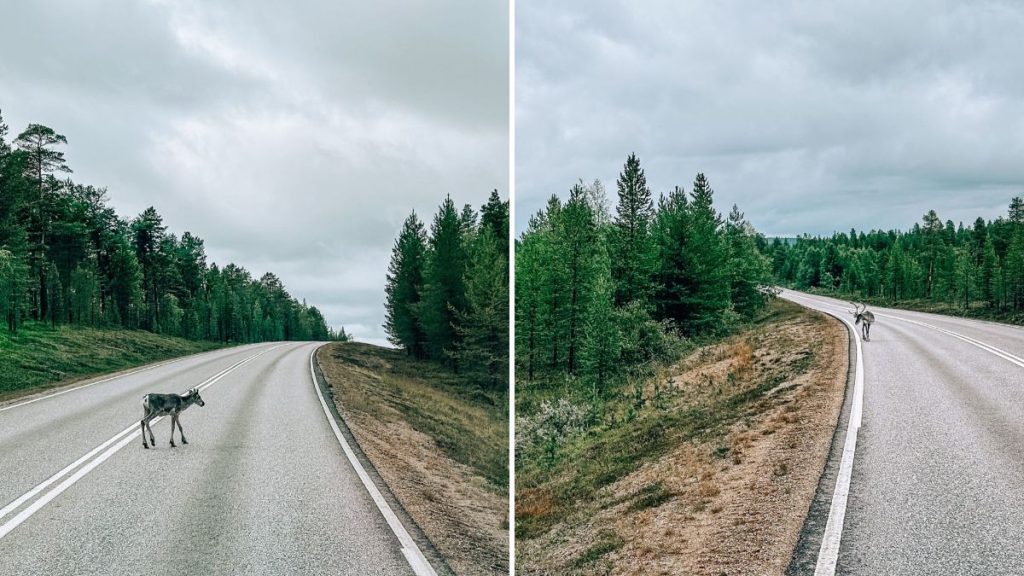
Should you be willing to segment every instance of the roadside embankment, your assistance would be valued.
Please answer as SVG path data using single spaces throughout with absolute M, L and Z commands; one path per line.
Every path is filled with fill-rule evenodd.
M 70 384 L 83 379 L 222 347 L 220 343 L 192 341 L 139 330 L 105 329 L 66 325 L 53 328 L 43 324 L 27 323 L 20 328 L 16 337 L 5 331 L 0 331 L 0 402 L 46 389 Z
M 696 575 L 783 574 L 788 565 L 824 466 L 844 397 L 848 363 L 848 333 L 844 326 L 833 318 L 776 300 L 760 319 L 731 336 L 699 346 L 646 382 L 624 389 L 600 406 L 600 417 L 557 445 L 517 456 L 517 565 L 521 575 L 577 574 L 692 574 Z M 550 416 L 573 413 L 572 398 Z
M 360 446 L 397 499 L 459 576 L 494 576 L 508 573 L 508 451 L 507 394 L 485 391 L 433 363 L 412 360 L 400 351 L 355 342 L 330 344 L 319 349 L 316 358 L 331 389 L 337 407 Z

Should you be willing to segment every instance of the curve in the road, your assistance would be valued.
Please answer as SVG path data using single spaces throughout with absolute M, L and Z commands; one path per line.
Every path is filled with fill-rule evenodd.
M 1024 454 L 1018 448 L 1024 440 L 1024 396 L 1019 369 L 1024 367 L 1024 331 L 1016 326 L 901 310 L 872 308 L 879 321 L 872 331 L 875 338 L 858 353 L 864 365 L 863 419 L 856 444 L 857 463 L 852 472 L 847 501 L 839 504 L 833 496 L 832 507 L 845 506 L 844 522 L 837 528 L 842 546 L 830 546 L 823 538 L 816 574 L 1024 574 L 1024 544 L 1014 535 L 1024 508 Z M 847 303 L 820 296 L 784 291 L 784 298 L 840 318 L 850 326 Z
M 435 576 L 435 569 L 395 512 L 405 513 L 385 498 L 338 431 L 311 365 L 317 344 L 285 344 L 215 352 L 212 361 L 165 362 L 10 406 L 0 418 L 0 501 L 9 501 L 0 511 L 0 573 L 35 574 L 77 574 L 140 573 L 166 569 L 170 562 L 180 574 L 324 573 L 337 574 L 409 574 Z M 210 389 L 206 407 L 188 415 L 189 445 L 170 450 L 162 437 L 160 450 L 123 450 L 140 436 L 136 413 L 142 393 L 189 388 L 198 380 L 202 390 Z M 88 442 L 98 430 L 106 440 L 95 446 Z M 19 432 L 26 429 L 45 431 L 29 439 Z M 131 425 L 122 429 L 124 415 L 131 413 Z

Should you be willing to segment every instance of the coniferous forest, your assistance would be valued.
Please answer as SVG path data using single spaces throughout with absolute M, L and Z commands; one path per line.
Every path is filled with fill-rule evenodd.
M 9 128 L 0 116 L 0 310 L 6 330 L 14 335 L 25 322 L 137 329 L 195 340 L 240 343 L 280 340 L 326 340 L 346 337 L 344 331 L 334 333 L 319 310 L 290 296 L 279 278 L 269 272 L 256 280 L 240 266 L 208 264 L 202 239 L 186 231 L 180 237 L 168 232 L 159 213 L 151 207 L 132 219 L 121 218 L 107 203 L 106 189 L 74 182 L 63 153 L 68 139 L 50 127 L 32 123 L 9 141 Z
M 599 398 L 630 376 L 642 377 L 652 374 L 661 363 L 676 360 L 684 340 L 722 335 L 757 312 L 767 300 L 759 287 L 770 279 L 770 264 L 758 248 L 764 242 L 735 205 L 725 218 L 713 207 L 713 191 L 707 178 L 699 173 L 688 193 L 680 186 L 654 201 L 638 157 L 630 154 L 617 180 L 618 202 L 613 216 L 601 182 L 574 184 L 565 201 L 553 194 L 545 208 L 532 216 L 516 247 L 516 346 L 517 380 L 522 384 L 564 383 L 567 379 Z
M 391 342 L 413 357 L 438 361 L 493 391 L 506 392 L 508 387 L 509 323 L 508 261 L 509 203 L 501 200 L 495 189 L 478 213 L 468 204 L 459 211 L 450 196 L 445 198 L 434 217 L 428 230 L 415 211 L 406 219 L 394 244 L 386 284 L 386 330 Z
M 775 275 L 780 283 L 799 289 L 814 290 L 891 305 L 1019 321 L 1024 313 L 1024 200 L 1018 197 L 1011 199 L 1007 216 L 988 221 L 979 217 L 969 226 L 949 220 L 943 222 L 933 209 L 908 231 L 852 231 L 825 237 L 804 236 L 791 241 L 776 238 L 765 248 Z

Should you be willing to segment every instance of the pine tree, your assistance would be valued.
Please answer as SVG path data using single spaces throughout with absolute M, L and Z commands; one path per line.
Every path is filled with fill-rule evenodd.
M 616 305 L 621 305 L 635 301 L 645 302 L 649 297 L 652 288 L 650 280 L 652 248 L 650 236 L 650 229 L 653 212 L 651 192 L 647 185 L 644 172 L 636 155 L 630 154 L 617 180 L 618 200 L 614 237 L 613 274 L 616 284 Z
M 678 320 L 686 316 L 685 298 L 694 290 L 693 282 L 689 268 L 689 253 L 688 244 L 691 234 L 690 230 L 688 198 L 682 187 L 676 187 L 669 195 L 660 197 L 654 224 L 653 238 L 655 243 L 656 265 L 656 276 L 655 307 L 659 317 Z
M 619 372 L 619 358 L 622 343 L 615 312 L 613 283 L 610 263 L 604 250 L 600 250 L 594 261 L 594 275 L 590 297 L 591 303 L 587 311 L 585 326 L 585 336 L 582 348 L 583 373 L 592 384 L 594 391 L 598 394 L 604 393 L 615 374 Z
M 509 218 L 509 202 L 501 200 L 497 190 L 495 188 L 491 193 L 486 204 L 481 208 L 480 215 L 480 227 L 483 229 L 490 229 L 495 238 L 502 242 L 501 251 L 507 262 L 508 256 Z
M 728 259 L 727 247 L 722 236 L 722 219 L 713 206 L 713 191 L 704 175 L 699 173 L 694 181 L 688 212 L 690 216 L 685 267 L 689 288 L 681 300 L 685 311 L 682 319 L 684 330 L 690 333 L 709 333 L 721 328 L 724 314 L 730 308 L 730 280 L 727 267 Z
M 422 297 L 423 285 L 423 271 L 426 252 L 426 236 L 424 228 L 414 211 L 405 221 L 393 248 L 386 280 L 385 295 L 386 320 L 384 325 L 390 342 L 405 349 L 407 354 L 420 358 L 426 356 L 425 335 L 416 311 Z
M 589 303 L 594 275 L 594 256 L 598 243 L 597 229 L 594 222 L 591 209 L 582 186 L 578 184 L 570 190 L 570 197 L 562 212 L 560 234 L 560 249 L 564 257 L 564 267 L 567 293 L 565 314 L 566 328 L 566 366 L 568 373 L 573 374 L 577 371 L 579 362 L 579 351 L 583 336 L 582 324 L 585 319 L 585 311 Z

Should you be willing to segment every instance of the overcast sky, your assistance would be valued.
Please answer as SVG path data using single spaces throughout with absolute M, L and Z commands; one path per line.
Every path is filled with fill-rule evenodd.
M 383 343 L 383 290 L 390 249 L 404 218 L 414 208 L 427 223 L 446 194 L 479 208 L 493 188 L 508 196 L 508 8 L 505 2 L 465 0 L 323 2 L 67 0 L 5 3 L 0 10 L 0 107 L 14 137 L 31 122 L 49 125 L 69 138 L 65 154 L 78 182 L 108 187 L 110 201 L 122 216 L 133 216 L 153 204 L 173 232 L 193 231 L 204 239 L 210 261 L 239 263 L 257 277 L 269 270 L 279 275 L 292 295 L 319 307 L 333 326 L 343 326 L 361 340 Z
M 770 235 L 823 234 L 852 228 L 909 228 L 933 207 L 943 220 L 966 221 L 1003 215 L 1011 197 L 1024 192 L 1024 3 L 918 1 L 885 2 L 587 1 L 562 2 L 517 1 L 517 232 L 553 192 L 564 198 L 576 180 L 602 179 L 614 200 L 616 178 L 628 153 L 637 152 L 655 196 L 679 184 L 690 190 L 695 173 L 704 171 L 716 191 L 717 207 L 724 212 L 735 202 L 759 230 Z

